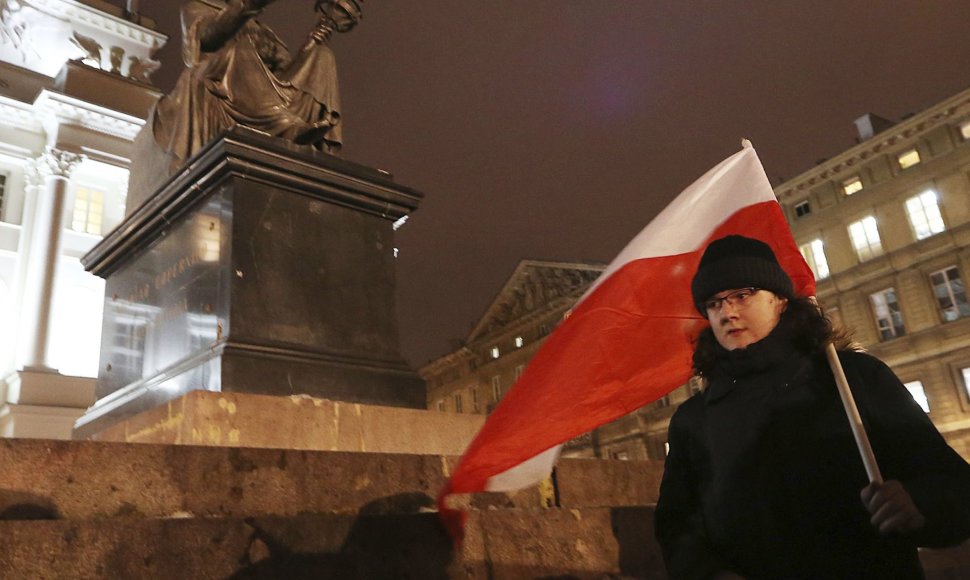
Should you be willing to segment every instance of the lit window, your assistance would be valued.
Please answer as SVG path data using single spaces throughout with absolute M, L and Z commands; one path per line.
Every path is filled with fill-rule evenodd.
M 71 228 L 75 231 L 99 235 L 102 234 L 103 209 L 104 203 L 103 192 L 84 187 L 77 187 L 75 194 L 75 201 Z
M 478 390 L 472 387 L 471 391 L 473 412 L 477 413 L 480 412 L 480 406 L 478 394 Z
M 970 140 L 970 119 L 961 123 L 959 128 L 961 136 L 965 140 Z
M 524 340 L 522 336 L 517 336 L 515 339 L 515 347 L 517 348 L 521 348 L 524 344 Z
M 459 413 L 463 413 L 463 402 L 461 393 L 455 393 L 453 396 L 454 408 L 455 412 Z
M 500 356 L 500 352 L 499 348 L 496 346 L 490 349 L 490 355 L 492 359 L 498 359 Z
M 498 402 L 501 398 L 501 379 L 499 375 L 492 376 L 491 382 L 492 396 L 493 402 Z
M 861 179 L 857 176 L 842 182 L 842 188 L 845 195 L 851 195 L 863 189 L 863 185 Z
M 889 340 L 905 334 L 905 330 L 901 312 L 894 288 L 886 288 L 888 289 L 870 295 L 870 297 L 881 340 Z
M 913 381 L 904 384 L 904 385 L 918 405 L 920 406 L 925 413 L 929 413 L 930 409 L 928 399 L 921 381 Z
M 800 246 L 801 252 L 812 271 L 816 279 L 823 279 L 828 277 L 830 273 L 826 258 L 823 249 L 823 244 L 821 239 L 816 239 L 808 243 Z
M 918 150 L 914 148 L 897 154 L 897 161 L 901 169 L 906 169 L 920 163 L 921 159 Z
M 665 455 L 669 455 L 670 446 L 669 442 L 665 442 L 664 445 L 664 453 Z
M 872 216 L 868 216 L 860 220 L 849 225 L 849 232 L 856 252 L 861 262 L 882 254 L 883 252 L 875 218 Z
M 965 285 L 960 277 L 959 272 L 955 265 L 948 268 L 932 273 L 930 279 L 943 319 L 948 322 L 964 316 L 970 316 L 970 305 L 968 301 Z
M 920 240 L 941 232 L 945 229 L 938 203 L 938 198 L 936 192 L 932 190 L 928 190 L 907 200 L 906 205 L 907 213 L 917 239 Z
M 514 370 L 515 374 L 515 379 L 517 380 L 522 376 L 524 369 L 524 365 L 517 365 Z
M 629 456 L 628 452 L 624 451 L 619 451 L 617 452 L 612 452 L 611 455 L 613 460 L 627 461 L 629 460 Z
M 440 398 L 437 402 L 437 409 L 440 413 L 445 411 L 445 401 L 441 399 Z
M 796 219 L 801 218 L 810 214 L 811 212 L 811 206 L 809 200 L 804 200 L 794 205 L 794 210 Z
M 967 392 L 968 396 L 970 396 L 970 367 L 962 368 L 961 371 L 965 389 Z

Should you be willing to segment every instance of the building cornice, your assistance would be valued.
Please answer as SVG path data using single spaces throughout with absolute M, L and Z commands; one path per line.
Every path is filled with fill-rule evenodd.
M 477 352 L 481 348 L 488 348 L 501 339 L 521 334 L 524 330 L 534 326 L 536 322 L 554 315 L 558 320 L 565 311 L 571 310 L 587 288 L 581 288 L 566 295 L 555 298 L 538 308 L 525 314 L 508 325 L 503 327 L 492 333 L 480 337 L 467 344 L 470 349 Z
M 72 0 L 21 0 L 26 4 L 55 17 L 69 21 L 85 23 L 97 29 L 109 31 L 139 44 L 153 48 L 157 48 L 165 44 L 167 37 L 163 34 L 122 18 L 103 12 L 85 4 Z
M 952 118 L 965 113 L 970 113 L 970 89 L 967 89 L 847 150 L 833 158 L 776 187 L 774 191 L 780 201 L 830 180 L 851 177 L 862 164 L 891 149 L 916 140 L 922 134 L 946 123 Z
M 463 346 L 457 350 L 433 360 L 423 366 L 418 371 L 422 378 L 429 374 L 433 374 L 443 369 L 448 368 L 475 358 L 475 353 L 468 348 Z
M 521 261 L 512 272 L 484 313 L 468 335 L 466 342 L 470 344 L 478 342 L 493 318 L 500 318 L 500 310 L 514 298 L 510 294 L 521 278 L 526 276 L 526 272 L 531 269 L 538 270 L 554 270 L 595 272 L 597 276 L 605 270 L 605 265 L 587 263 L 544 261 L 526 259 Z M 567 295 L 570 296 L 575 293 L 576 288 L 570 288 Z M 524 314 L 528 314 L 545 309 L 540 307 Z M 584 292 L 589 284 L 580 285 Z M 505 328 L 493 334 L 501 334 Z
M 0 123 L 16 128 L 34 132 L 38 132 L 42 130 L 42 126 L 36 115 L 32 105 L 4 97 L 0 97 Z
M 36 152 L 24 147 L 14 144 L 0 141 L 0 156 L 4 156 L 22 161 L 31 160 L 36 156 Z M 0 122 L 2 122 L 2 117 L 0 117 Z
M 537 321 L 554 315 L 558 318 L 565 312 L 572 308 L 585 291 L 585 288 L 580 288 L 569 294 L 548 302 L 539 308 L 524 315 L 513 324 L 502 328 L 497 332 L 484 336 L 464 345 L 457 350 L 432 360 L 418 370 L 422 377 L 431 375 L 475 359 L 483 359 L 482 367 L 501 361 L 512 353 L 504 355 L 498 359 L 489 359 L 480 355 L 480 351 L 488 348 L 503 339 L 513 336 L 534 325 Z M 540 344 L 547 338 L 543 336 L 530 344 Z M 600 269 L 603 267 L 594 265 L 592 269 Z
M 43 90 L 34 103 L 34 108 L 37 113 L 51 115 L 60 123 L 69 124 L 75 124 L 90 130 L 129 140 L 133 140 L 145 122 L 143 119 L 99 106 L 59 93 L 48 90 Z

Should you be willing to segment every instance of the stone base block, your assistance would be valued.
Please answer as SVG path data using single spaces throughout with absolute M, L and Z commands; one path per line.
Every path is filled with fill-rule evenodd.
M 30 405 L 23 405 L 7 403 L 0 408 L 0 437 L 9 438 L 35 438 L 68 440 L 72 438 L 74 422 L 83 414 L 83 409 L 66 407 Z
M 3 393 L 0 402 L 0 437 L 71 439 L 75 422 L 94 401 L 95 379 L 63 375 L 52 369 L 25 368 L 6 377 L 0 383 L 0 389 Z
M 615 578 L 663 578 L 663 572 L 655 566 L 657 549 L 642 532 L 650 530 L 651 510 L 625 514 L 642 525 L 613 527 L 616 515 L 608 509 L 584 510 L 521 510 L 474 512 L 469 519 L 466 541 L 457 553 L 434 514 L 306 514 L 289 517 L 143 520 L 131 519 L 76 521 L 0 521 L 0 566 L 10 578 L 181 578 L 185 579 L 236 578 L 335 578 L 508 579 L 545 577 L 590 579 Z
M 205 579 L 244 578 L 334 578 L 377 579 L 394 578 L 504 580 L 531 578 L 610 579 L 666 579 L 660 550 L 653 537 L 653 509 L 649 507 L 533 510 L 501 510 L 470 513 L 464 544 L 456 551 L 433 513 L 385 514 L 379 507 L 356 514 L 302 514 L 289 517 L 150 519 L 0 521 L 0 565 L 5 577 L 17 578 L 128 579 L 155 578 Z M 948 550 L 925 550 L 920 553 L 928 580 L 964 578 L 970 567 L 970 543 Z
M 185 446 L 135 445 L 112 443 L 5 439 L 0 445 L 0 520 L 18 514 L 36 514 L 65 519 L 81 519 L 123 517 L 157 518 L 172 517 L 239 517 L 269 515 L 294 515 L 300 513 L 355 512 L 378 499 L 397 511 L 412 511 L 429 506 L 447 477 L 447 464 L 441 456 L 398 455 Z
M 556 469 L 556 476 L 559 505 L 563 507 L 600 507 L 639 506 L 652 505 L 657 502 L 664 465 L 662 461 L 620 461 L 589 459 L 563 459 L 558 462 Z
M 93 440 L 138 443 L 157 443 L 266 448 L 448 455 L 461 455 L 484 422 L 483 415 L 459 414 L 340 402 L 303 396 L 286 397 L 224 392 L 193 391 L 164 405 L 144 412 L 91 436 Z
M 54 370 L 46 369 L 40 370 L 27 368 L 5 377 L 6 401 L 20 405 L 49 406 L 78 409 L 82 411 L 95 402 L 95 380 L 91 378 L 79 377 L 64 375 Z

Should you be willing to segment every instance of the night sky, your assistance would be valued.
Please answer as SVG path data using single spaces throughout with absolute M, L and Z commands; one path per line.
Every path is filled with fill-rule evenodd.
M 970 86 L 970 4 L 963 0 L 904 2 L 843 1 L 540 0 L 382 2 L 366 0 L 362 25 L 334 39 L 342 90 L 345 158 L 391 172 L 399 182 L 426 193 L 422 206 L 397 234 L 398 305 L 403 355 L 416 367 L 449 351 L 449 339 L 464 339 L 522 258 L 606 263 L 684 187 L 739 147 L 742 136 L 752 140 L 774 184 L 810 169 L 821 158 L 833 156 L 855 144 L 854 119 L 868 111 L 898 121 Z M 172 40 L 159 54 L 164 66 L 154 80 L 167 91 L 180 73 L 178 0 L 141 0 L 141 8 Z M 311 0 L 278 0 L 260 17 L 296 50 L 315 21 Z

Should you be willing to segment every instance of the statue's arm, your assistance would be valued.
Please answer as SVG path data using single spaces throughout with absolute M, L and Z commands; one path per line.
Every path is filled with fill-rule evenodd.
M 263 8 L 276 0 L 228 0 L 226 7 L 221 10 L 213 17 L 203 24 L 199 34 L 200 47 L 203 52 L 213 52 L 219 49 L 229 40 L 236 35 L 240 29 L 246 22 L 259 14 Z

